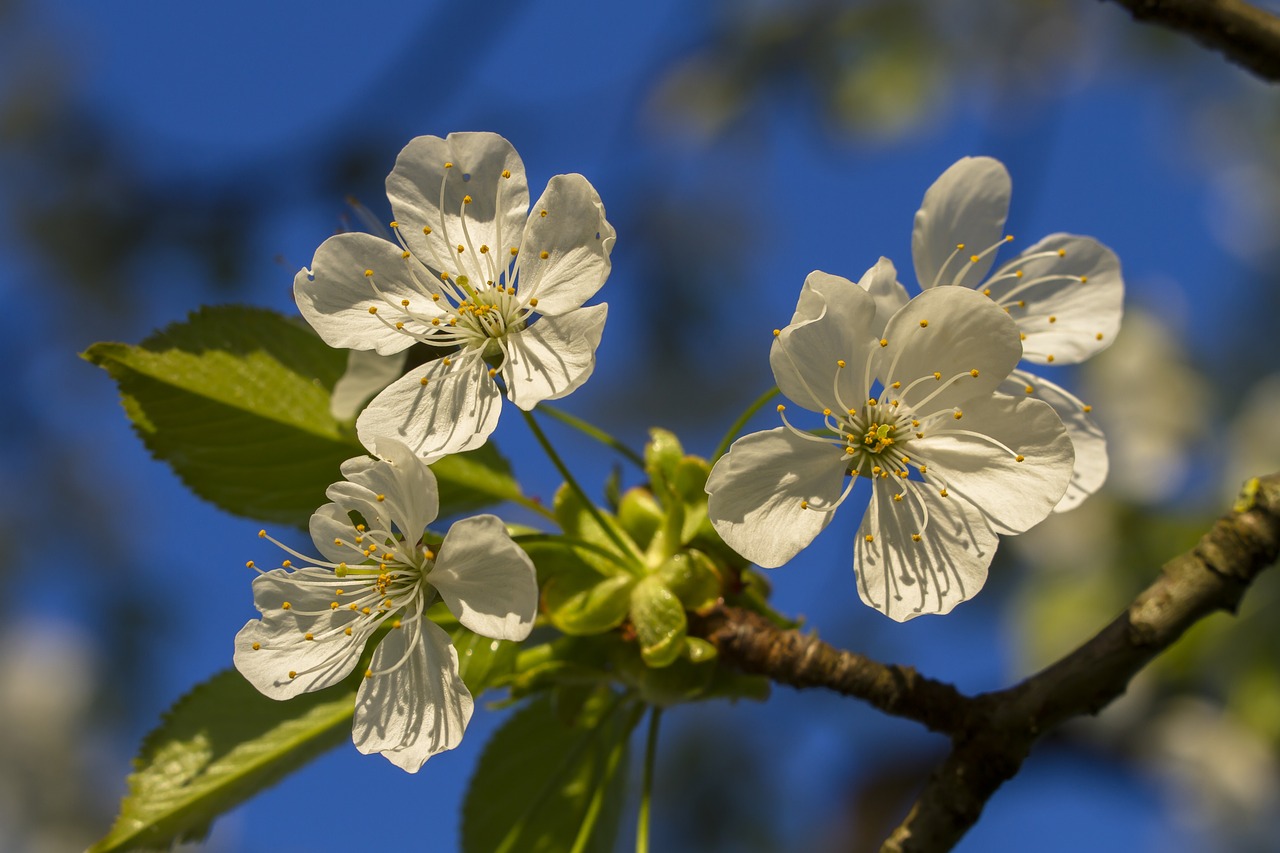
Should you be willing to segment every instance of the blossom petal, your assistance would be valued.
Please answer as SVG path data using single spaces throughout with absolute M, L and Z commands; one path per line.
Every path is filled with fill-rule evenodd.
M 501 520 L 494 515 L 481 515 L 462 520 L 454 524 L 444 538 L 436 562 L 427 579 L 462 625 L 475 633 L 496 639 L 523 641 L 531 632 L 538 605 L 538 592 L 534 565 L 528 556 L 511 538 Z
M 523 297 L 538 299 L 536 310 L 543 315 L 558 316 L 577 308 L 598 291 L 610 273 L 610 254 L 616 239 L 615 229 L 606 219 L 603 205 L 596 190 L 581 174 L 555 175 L 531 211 L 524 229 L 519 259 L 518 287 Z
M 380 494 L 384 500 L 376 502 L 384 506 L 401 533 L 414 542 L 437 516 L 439 511 L 437 478 L 424 461 L 402 442 L 385 436 L 377 438 L 374 450 L 381 459 L 364 456 L 346 460 L 340 468 L 345 479 L 368 490 L 375 501 Z
M 1106 480 L 1109 466 L 1106 437 L 1083 403 L 1064 388 L 1042 377 L 1020 370 L 1015 370 L 1009 379 L 1000 388 L 1001 392 L 1012 396 L 1025 395 L 1042 400 L 1051 406 L 1061 419 L 1073 444 L 1075 459 L 1075 465 L 1070 484 L 1053 511 L 1064 512 L 1074 508 L 1099 489 Z
M 327 238 L 316 251 L 311 268 L 299 270 L 294 281 L 294 294 L 300 312 L 326 343 L 332 347 L 375 351 L 385 356 L 401 351 L 414 344 L 415 338 L 374 313 L 369 308 L 401 310 L 400 300 L 407 299 L 422 302 L 423 290 L 414 284 L 399 247 L 370 234 L 348 233 Z
M 373 529 L 389 529 L 389 518 L 383 520 L 372 495 L 365 488 L 347 483 L 335 483 L 328 488 L 327 495 L 335 501 L 321 506 L 310 518 L 309 529 L 314 545 L 325 559 L 334 564 L 359 564 L 365 561 L 366 557 L 353 540 L 357 534 L 348 512 L 359 511 Z
M 843 450 L 831 443 L 804 438 L 783 427 L 755 433 L 739 438 L 716 463 L 706 483 L 709 516 L 715 530 L 730 547 L 745 558 L 765 568 L 775 568 L 787 562 L 812 541 L 830 521 L 844 489 L 846 473 Z M 803 508 L 802 501 L 818 509 Z
M 1042 240 L 999 270 L 985 286 L 1001 306 L 1008 308 L 1024 336 L 1024 358 L 1035 363 L 1077 364 L 1110 345 L 1118 332 L 1123 312 L 1124 287 L 1119 261 L 1114 252 L 1094 239 L 1066 234 L 1054 234 Z
M 508 359 L 502 370 L 509 398 L 523 410 L 530 410 L 540 402 L 564 397 L 585 383 L 594 370 L 596 350 L 600 342 L 607 313 L 607 303 L 572 311 L 559 317 L 544 317 L 523 331 L 511 335 L 506 339 Z
M 776 335 L 770 353 L 770 363 L 777 383 L 784 396 L 807 409 L 820 412 L 827 408 L 846 408 L 862 403 L 866 390 L 863 386 L 866 360 L 871 346 L 879 330 L 874 327 L 876 312 L 875 300 L 868 292 L 847 279 L 816 271 L 806 278 L 793 321 Z M 844 369 L 837 366 L 840 359 L 846 362 Z
M 416 772 L 430 756 L 459 745 L 474 708 L 473 698 L 458 674 L 458 655 L 445 631 L 425 618 L 419 618 L 389 632 L 375 649 L 370 666 L 372 676 L 364 680 L 357 694 L 353 728 L 353 740 L 358 750 L 365 754 L 380 753 L 394 764 L 409 772 Z
M 882 256 L 876 264 L 866 272 L 858 282 L 858 286 L 870 293 L 875 300 L 876 310 L 873 331 L 878 334 L 882 334 L 892 316 L 910 301 L 905 287 L 897 279 L 895 266 L 889 259 Z
M 263 617 L 249 622 L 236 634 L 233 664 L 260 692 L 274 699 L 284 699 L 330 686 L 342 680 L 353 670 L 376 623 L 344 607 L 332 608 L 330 604 L 336 600 L 334 575 L 328 570 L 310 568 L 294 571 L 276 569 L 259 575 L 253 583 L 255 605 Z M 349 627 L 353 630 L 349 637 L 344 631 Z
M 1011 179 L 1003 164 L 991 157 L 964 157 L 948 168 L 927 191 L 915 217 L 912 241 L 912 251 L 917 279 L 922 289 L 951 284 L 976 287 L 991 267 L 995 257 L 995 251 L 986 251 L 1003 241 L 1012 188 Z M 980 256 L 976 262 L 970 260 L 975 255 Z
M 989 395 L 1012 371 L 1022 354 L 1016 324 L 987 297 L 964 288 L 947 287 L 924 291 L 895 314 L 884 331 L 886 345 L 873 352 L 876 376 L 886 385 L 901 381 L 901 399 L 913 407 L 918 417 L 953 408 L 971 398 Z
M 529 205 L 529 193 L 523 163 L 511 144 L 496 133 L 452 133 L 445 139 L 428 135 L 413 139 L 402 151 L 385 183 L 401 239 L 421 262 L 456 279 L 461 274 L 479 282 L 497 278 L 489 274 L 491 259 L 510 261 L 509 251 L 519 245 Z
M 403 375 L 407 354 L 403 351 L 388 356 L 353 349 L 349 351 L 346 371 L 333 387 L 330 403 L 330 413 L 337 421 L 348 422 L 353 420 L 368 401 L 395 379 Z
M 855 564 L 859 594 L 865 603 L 901 623 L 923 614 L 943 614 L 977 594 L 983 586 L 999 540 L 976 507 L 964 501 L 941 497 L 935 490 L 914 482 L 887 484 L 876 481 L 872 500 L 859 528 L 855 545 Z
M 366 407 L 356 422 L 357 435 L 366 448 L 375 448 L 379 439 L 385 437 L 401 441 L 429 463 L 451 454 L 482 446 L 496 427 L 501 409 L 501 396 L 496 384 L 489 378 L 485 363 L 476 355 L 458 356 L 451 366 L 441 358 L 409 373 L 386 388 Z
M 1037 400 L 993 394 L 966 403 L 961 420 L 925 432 L 925 437 L 910 442 L 912 460 L 928 465 L 930 481 L 942 484 L 953 499 L 971 502 L 981 509 L 996 533 L 1021 533 L 1046 518 L 1062 498 L 1071 479 L 1075 457 L 1071 441 L 1059 417 L 1047 403 Z M 1015 454 L 1024 457 L 1019 463 Z

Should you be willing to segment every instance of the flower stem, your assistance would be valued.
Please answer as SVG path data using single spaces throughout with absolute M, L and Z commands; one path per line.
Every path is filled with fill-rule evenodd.
M 644 762 L 642 789 L 636 835 L 636 853 L 649 853 L 649 832 L 653 776 L 661 711 L 661 707 L 653 706 L 651 710 Z
M 588 422 L 568 413 L 542 403 L 541 410 L 558 420 L 618 452 L 643 470 L 645 463 L 643 456 L 610 434 Z
M 568 486 L 582 502 L 585 508 L 599 527 L 617 547 L 620 555 L 631 556 L 635 554 L 635 549 L 625 544 L 613 525 L 608 524 L 593 501 L 589 498 L 573 476 L 536 421 L 531 412 L 520 410 L 535 437 Z
M 748 420 L 753 416 L 773 397 L 780 392 L 778 387 L 774 386 L 759 397 L 743 412 L 726 433 L 712 455 L 710 462 L 714 463 L 725 453 L 735 437 L 741 430 Z

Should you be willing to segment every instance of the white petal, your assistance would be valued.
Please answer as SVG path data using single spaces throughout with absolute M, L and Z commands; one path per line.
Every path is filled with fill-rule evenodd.
M 427 579 L 462 625 L 475 633 L 496 639 L 524 640 L 531 631 L 538 606 L 538 592 L 534 566 L 527 554 L 514 543 L 501 520 L 491 515 L 481 515 L 460 521 L 452 526 L 441 545 L 435 565 Z
M 364 680 L 357 695 L 353 727 L 353 740 L 358 750 L 365 754 L 380 753 L 407 772 L 415 772 L 434 754 L 457 746 L 473 713 L 474 702 L 458 672 L 458 657 L 447 633 L 425 618 L 389 632 L 375 650 L 370 667 L 374 675 Z M 398 664 L 398 668 L 386 674 L 375 674 Z
M 915 408 L 918 416 L 955 407 L 970 398 L 989 395 L 1013 370 L 1022 353 L 1016 324 L 988 298 L 968 289 L 945 287 L 926 291 L 914 298 L 895 314 L 884 331 L 886 346 L 877 348 L 873 354 L 876 361 L 875 373 L 886 386 L 897 380 L 902 383 L 901 399 Z M 941 374 L 941 379 L 933 379 L 933 373 Z
M 413 370 L 380 393 L 365 409 L 356 422 L 357 435 L 366 448 L 375 448 L 380 438 L 391 438 L 402 442 L 429 463 L 448 455 L 482 446 L 496 427 L 501 409 L 501 394 L 489 376 L 486 364 L 475 355 L 456 356 L 453 365 L 445 365 L 441 358 Z
M 388 437 L 378 437 L 374 450 L 381 458 L 359 457 L 344 461 L 341 472 L 346 480 L 366 488 L 375 502 L 378 494 L 385 498 L 379 502 L 402 533 L 414 541 L 437 516 L 439 511 L 437 479 L 427 464 L 402 442 Z
M 508 141 L 494 133 L 455 133 L 444 139 L 428 135 L 414 139 L 402 150 L 385 184 L 401 237 L 419 260 L 439 272 L 447 272 L 455 279 L 462 274 L 479 283 L 490 279 L 488 258 L 495 258 L 501 263 L 510 260 L 509 250 L 518 247 L 528 210 L 529 194 L 522 160 Z M 488 247 L 488 254 L 480 253 L 481 246 Z M 501 177 L 505 169 L 511 177 Z
M 536 310 L 543 315 L 558 316 L 579 307 L 601 288 L 611 269 L 610 254 L 616 239 L 616 231 L 606 219 L 603 205 L 596 191 L 584 176 L 576 174 L 554 176 L 528 216 L 520 251 L 518 285 L 521 296 L 538 298 Z
M 357 564 L 364 562 L 366 558 L 353 541 L 357 533 L 348 513 L 353 510 L 358 511 L 374 529 L 381 527 L 377 506 L 373 499 L 363 488 L 346 483 L 338 483 L 330 486 L 326 494 L 336 502 L 323 505 L 310 517 L 309 530 L 315 547 L 327 561 L 336 564 L 344 563 Z
M 812 411 L 852 407 L 861 403 L 867 391 L 863 386 L 866 360 L 880 330 L 874 328 L 876 312 L 875 300 L 868 292 L 846 279 L 816 271 L 807 276 L 792 323 L 775 335 L 770 353 L 770 362 L 777 384 L 785 397 Z M 841 359 L 847 364 L 843 369 L 837 365 Z
M 924 438 L 910 442 L 912 461 L 926 463 L 930 474 L 941 478 L 952 499 L 968 500 L 981 510 L 997 533 L 1020 533 L 1040 522 L 1054 510 L 1071 480 L 1075 457 L 1072 444 L 1060 419 L 1049 405 L 1038 400 L 994 394 L 970 401 L 964 406 L 962 418 L 926 431 Z M 1013 454 L 1023 455 L 1024 461 L 1018 462 Z
M 302 569 L 291 573 L 283 569 L 276 569 L 258 576 L 253 583 L 255 606 L 263 615 L 262 619 L 248 622 L 235 637 L 234 665 L 261 692 L 274 699 L 284 699 L 330 686 L 345 678 L 358 662 L 366 641 L 376 624 L 345 607 L 332 608 L 331 603 L 337 599 L 334 573 L 320 569 Z M 354 629 L 351 637 L 344 634 L 347 627 Z
M 366 403 L 391 382 L 403 374 L 407 353 L 401 352 L 386 356 L 373 352 L 350 350 L 348 356 L 347 369 L 334 386 L 330 402 L 330 413 L 338 421 L 349 422 L 355 418 Z
M 949 167 L 928 190 L 915 217 L 912 241 L 912 252 L 918 282 L 923 290 L 939 285 L 955 284 L 975 287 L 990 269 L 995 257 L 994 251 L 983 256 L 984 251 L 1002 241 L 1011 195 L 1011 178 L 1002 163 L 990 157 L 965 157 Z M 977 263 L 969 260 L 974 255 L 981 255 Z
M 300 312 L 326 343 L 333 347 L 375 351 L 386 356 L 406 349 L 416 341 L 413 336 L 394 328 L 394 324 L 369 311 L 373 307 L 383 311 L 399 310 L 401 298 L 423 303 L 423 292 L 413 285 L 399 247 L 369 234 L 347 233 L 328 238 L 317 250 L 310 269 L 301 269 L 294 278 L 294 293 Z
M 765 568 L 775 568 L 787 562 L 812 541 L 830 521 L 846 483 L 844 450 L 830 443 L 808 440 L 781 426 L 769 431 L 753 433 L 737 440 L 715 464 L 707 481 L 708 513 L 715 530 L 730 547 L 745 558 Z M 820 509 L 802 508 L 802 500 Z
M 993 299 L 1008 309 L 1024 335 L 1024 358 L 1035 363 L 1077 363 L 1108 347 L 1119 331 L 1123 310 L 1124 287 L 1118 258 L 1111 250 L 1091 238 L 1056 233 L 1045 238 L 998 271 L 986 285 Z
M 941 497 L 932 489 L 915 482 L 888 484 L 876 481 L 872 501 L 859 528 L 855 545 L 855 568 L 860 596 L 865 603 L 901 623 L 922 614 L 945 614 L 960 603 L 973 597 L 982 588 L 999 540 L 985 522 L 981 513 L 967 502 Z M 894 501 L 894 494 L 903 494 L 902 500 Z
M 509 358 L 502 368 L 502 375 L 507 384 L 509 398 L 523 410 L 531 410 L 538 402 L 565 397 L 586 382 L 594 370 L 596 350 L 600 342 L 607 313 L 607 303 L 575 310 L 558 317 L 543 317 L 521 332 L 509 335 L 506 340 Z
M 881 257 L 877 264 L 868 270 L 858 282 L 858 286 L 869 292 L 875 300 L 876 310 L 873 331 L 878 334 L 882 334 L 892 316 L 908 303 L 909 297 L 905 288 L 896 278 L 896 270 L 889 258 Z
M 1099 489 L 1105 482 L 1109 467 L 1106 437 L 1100 427 L 1085 409 L 1085 404 L 1064 388 L 1042 377 L 1020 370 L 1015 370 L 1009 379 L 999 388 L 1000 392 L 1015 397 L 1023 395 L 1042 400 L 1051 406 L 1062 421 L 1073 444 L 1075 459 L 1075 465 L 1070 485 L 1053 511 L 1064 512 L 1073 509 Z

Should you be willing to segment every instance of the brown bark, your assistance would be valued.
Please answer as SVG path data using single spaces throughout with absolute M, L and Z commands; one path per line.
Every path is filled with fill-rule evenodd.
M 1129 10 L 1135 19 L 1152 22 L 1189 35 L 1204 46 L 1221 53 L 1230 60 L 1265 80 L 1280 81 L 1280 18 L 1240 0 L 1111 0 Z

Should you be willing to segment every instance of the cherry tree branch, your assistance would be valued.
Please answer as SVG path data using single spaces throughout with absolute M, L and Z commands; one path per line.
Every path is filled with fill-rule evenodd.
M 1037 739 L 1074 716 L 1096 713 L 1124 692 L 1132 677 L 1200 619 L 1217 610 L 1234 612 L 1248 585 L 1280 556 L 1280 473 L 1250 481 L 1233 510 L 1218 520 L 1191 551 L 1166 562 L 1159 577 L 1116 619 L 1083 645 L 1037 674 L 1010 688 L 969 698 L 950 685 L 922 676 L 912 668 L 881 664 L 794 630 L 785 630 L 749 611 L 723 606 L 695 619 L 690 628 L 716 645 L 725 662 L 798 688 L 822 687 L 860 699 L 889 714 L 911 719 L 951 736 L 953 750 L 931 776 L 909 814 L 882 848 L 888 853 L 913 853 L 950 850 L 977 820 L 990 796 L 1018 771 Z
M 1136 20 L 1153 22 L 1188 35 L 1204 46 L 1222 53 L 1230 60 L 1266 80 L 1280 81 L 1280 18 L 1241 0 L 1111 0 L 1127 9 Z

